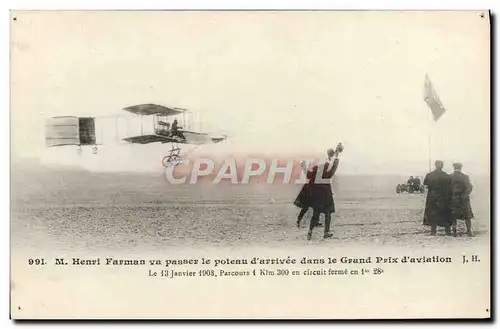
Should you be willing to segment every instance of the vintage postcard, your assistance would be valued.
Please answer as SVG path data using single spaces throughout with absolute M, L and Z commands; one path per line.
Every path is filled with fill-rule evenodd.
M 490 12 L 486 11 L 12 11 L 11 16 L 11 283 L 11 318 L 16 319 L 394 319 L 491 318 L 490 79 Z

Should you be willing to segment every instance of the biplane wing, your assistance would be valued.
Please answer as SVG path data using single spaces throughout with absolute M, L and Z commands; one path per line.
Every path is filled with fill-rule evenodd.
M 122 139 L 130 143 L 139 144 L 162 143 L 179 143 L 184 144 L 188 143 L 188 142 L 179 138 L 163 136 L 161 135 L 152 134 L 148 135 L 143 135 L 126 138 Z
M 128 142 L 137 144 L 162 143 L 171 143 L 188 144 L 199 145 L 213 143 L 218 143 L 226 139 L 226 137 L 213 137 L 207 134 L 191 132 L 189 131 L 180 131 L 185 137 L 185 139 L 180 138 L 175 136 L 167 136 L 155 134 L 143 135 L 126 138 L 122 139 Z
M 130 106 L 123 109 L 123 110 L 139 115 L 156 115 L 169 116 L 178 115 L 187 111 L 186 109 L 167 107 L 155 104 L 139 104 L 141 105 Z

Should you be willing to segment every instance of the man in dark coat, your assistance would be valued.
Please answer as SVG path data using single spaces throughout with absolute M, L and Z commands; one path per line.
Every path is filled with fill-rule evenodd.
M 298 218 L 297 225 L 300 225 L 300 221 L 309 207 L 313 207 L 313 215 L 310 222 L 309 231 L 307 237 L 309 241 L 312 237 L 312 233 L 315 226 L 319 226 L 319 220 L 320 214 L 325 214 L 324 238 L 330 238 L 334 235 L 330 232 L 331 218 L 331 214 L 335 212 L 335 208 L 331 186 L 331 178 L 335 173 L 337 169 L 339 161 L 338 156 L 344 149 L 342 143 L 339 143 L 334 151 L 333 149 L 327 149 L 327 160 L 322 166 L 314 166 L 312 170 L 307 172 L 308 183 L 304 185 L 294 202 L 297 207 L 302 208 Z M 308 170 L 303 166 L 303 171 Z
M 431 225 L 431 235 L 436 235 L 437 226 L 445 227 L 446 234 L 451 236 L 451 223 L 452 225 L 450 209 L 451 187 L 451 182 L 450 175 L 443 171 L 443 161 L 436 161 L 435 164 L 436 169 L 433 172 L 429 173 L 425 176 L 423 184 L 427 186 L 428 190 L 426 201 L 423 225 Z
M 451 205 L 451 212 L 453 232 L 454 236 L 457 236 L 457 220 L 465 220 L 468 236 L 473 236 L 471 229 L 471 220 L 474 216 L 471 207 L 470 198 L 470 194 L 473 188 L 468 175 L 461 173 L 462 164 L 458 163 L 453 163 L 454 171 L 451 175 L 451 186 L 452 190 Z
M 330 232 L 331 218 L 331 214 L 335 212 L 335 207 L 331 185 L 331 179 L 337 170 L 339 162 L 338 155 L 343 149 L 342 144 L 339 144 L 336 150 L 331 149 L 327 150 L 328 158 L 324 165 L 316 168 L 316 172 L 313 175 L 311 181 L 311 205 L 313 209 L 313 215 L 311 219 L 309 231 L 307 237 L 309 241 L 312 237 L 313 230 L 319 220 L 320 214 L 324 214 L 325 218 L 324 231 L 324 238 L 330 238 L 334 235 Z
M 301 220 L 307 212 L 310 207 L 312 207 L 312 187 L 311 189 L 312 182 L 312 178 L 315 176 L 319 166 L 313 166 L 312 170 L 308 170 L 303 161 L 302 165 L 302 169 L 306 174 L 306 178 L 308 182 L 304 184 L 302 188 L 294 202 L 297 207 L 302 208 L 297 218 L 297 227 L 300 227 Z M 315 226 L 321 226 L 318 220 Z

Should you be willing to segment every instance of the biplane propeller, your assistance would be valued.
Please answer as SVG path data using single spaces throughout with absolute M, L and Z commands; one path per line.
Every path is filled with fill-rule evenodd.
M 170 148 L 167 155 L 162 159 L 162 164 L 166 167 L 179 164 L 182 157 L 186 156 L 200 146 L 206 144 L 219 143 L 227 139 L 227 135 L 222 134 L 220 135 L 205 133 L 191 129 L 186 129 L 187 118 L 191 112 L 185 109 L 171 107 L 167 107 L 155 104 L 142 104 L 140 105 L 130 106 L 123 109 L 128 112 L 141 117 L 141 126 L 140 133 L 134 136 L 121 138 L 125 142 L 133 144 L 141 144 L 143 145 L 153 143 L 170 144 Z M 98 150 L 97 146 L 104 143 L 97 143 L 95 118 L 89 117 L 81 117 L 66 116 L 62 117 L 54 117 L 48 120 L 46 124 L 46 144 L 48 147 L 73 145 L 78 147 L 77 151 L 80 155 L 82 151 L 82 146 L 93 146 L 92 153 L 97 154 Z M 150 133 L 143 133 L 143 117 L 151 117 L 153 122 L 152 126 L 154 130 Z M 180 144 L 188 144 L 196 146 L 189 152 L 181 155 L 181 151 Z

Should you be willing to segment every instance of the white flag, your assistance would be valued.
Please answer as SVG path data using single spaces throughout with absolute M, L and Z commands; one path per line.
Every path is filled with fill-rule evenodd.
M 437 121 L 446 111 L 439 97 L 433 87 L 432 83 L 426 73 L 424 89 L 424 100 L 430 109 L 432 113 L 434 121 Z

